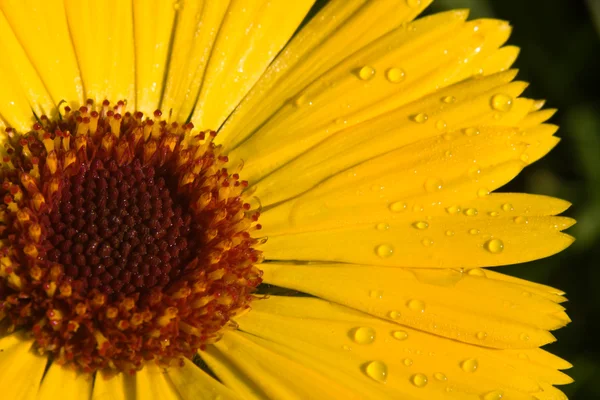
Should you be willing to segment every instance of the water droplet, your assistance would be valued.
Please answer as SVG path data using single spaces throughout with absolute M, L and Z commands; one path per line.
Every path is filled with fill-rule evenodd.
M 438 130 L 442 130 L 446 128 L 447 126 L 446 122 L 442 120 L 438 120 L 436 123 L 436 127 Z
M 425 189 L 429 192 L 435 192 L 441 190 L 443 186 L 443 182 L 440 179 L 436 178 L 429 178 L 425 181 L 424 185 Z
M 527 223 L 528 223 L 528 221 L 526 217 L 521 216 L 517 216 L 515 217 L 514 217 L 513 221 L 518 224 Z
M 392 334 L 395 339 L 400 340 L 405 340 L 409 337 L 408 336 L 407 332 L 403 331 L 394 331 Z
M 381 222 L 376 225 L 376 229 L 380 231 L 386 231 L 390 228 L 389 224 L 385 223 L 386 222 Z
M 373 67 L 366 65 L 359 69 L 358 73 L 358 77 L 362 80 L 369 80 L 373 78 L 375 74 L 375 70 Z
M 528 341 L 529 339 L 529 335 L 526 333 L 521 333 L 519 337 L 520 339 L 520 340 L 524 341 Z
M 420 6 L 421 4 L 421 0 L 406 0 L 407 5 L 412 8 L 416 8 Z
M 483 331 L 481 331 L 477 333 L 476 336 L 479 340 L 482 340 L 486 339 L 487 335 L 487 333 Z
M 434 372 L 434 377 L 436 380 L 444 382 L 448 380 L 447 379 L 446 375 L 440 372 L 436 372 L 435 374 Z
M 371 361 L 366 365 L 365 370 L 366 374 L 373 379 L 384 384 L 387 380 L 387 376 L 388 372 L 387 369 L 387 365 L 380 361 Z
M 412 299 L 407 302 L 407 307 L 411 310 L 417 312 L 423 313 L 425 310 L 425 303 L 420 300 Z
M 487 241 L 484 246 L 488 251 L 495 254 L 500 253 L 503 251 L 504 247 L 504 243 L 499 239 L 492 239 L 488 241 Z
M 446 157 L 452 157 L 452 152 L 450 150 L 446 150 L 448 151 L 444 151 L 446 152 L 444 153 Z
M 413 360 L 409 358 L 405 358 L 403 361 L 403 364 L 408 367 L 412 366 L 413 364 Z
M 461 362 L 460 367 L 466 372 L 474 372 L 477 370 L 478 366 L 478 362 L 476 359 L 470 358 L 472 359 L 467 359 Z
M 370 189 L 375 192 L 384 190 L 385 188 L 386 187 L 380 184 L 373 184 Z
M 394 68 L 389 68 L 386 72 L 386 76 L 387 80 L 393 83 L 397 83 L 405 79 L 405 71 L 399 68 L 393 67 Z
M 420 221 L 413 223 L 413 227 L 414 227 L 421 230 L 427 229 L 429 226 L 429 224 L 427 222 L 423 221 Z
M 376 251 L 377 255 L 383 258 L 386 258 L 392 256 L 394 250 L 392 246 L 388 244 L 382 244 L 376 247 Z
M 304 94 L 300 94 L 300 95 L 296 97 L 294 101 L 294 105 L 297 107 L 300 107 L 306 104 L 307 102 L 307 96 Z
M 471 128 L 467 128 L 463 129 L 463 133 L 467 136 L 475 136 L 480 134 L 480 132 L 477 128 L 469 127 Z
M 434 243 L 434 241 L 430 238 L 424 238 L 421 242 L 425 247 L 429 247 L 433 245 Z
M 343 350 L 347 351 L 351 351 L 351 348 L 348 346 L 347 345 L 343 345 L 342 348 Z
M 455 234 L 455 232 L 451 230 L 448 230 L 445 232 L 446 236 L 454 236 Z
M 397 202 L 391 203 L 389 207 L 391 211 L 396 212 L 402 212 L 406 210 L 407 208 L 407 204 L 404 202 L 399 202 L 401 201 Z
M 456 214 L 460 213 L 461 209 L 460 207 L 456 206 L 449 206 L 451 207 L 447 207 L 446 210 L 448 213 L 453 215 Z
M 375 330 L 369 327 L 359 327 L 351 330 L 351 337 L 353 340 L 355 342 L 362 345 L 370 344 L 374 342 L 376 334 Z
M 425 123 L 428 119 L 428 115 L 423 113 L 419 113 L 417 114 L 412 116 L 411 118 L 414 122 L 421 123 Z
M 417 387 L 421 388 L 425 386 L 427 386 L 426 385 L 428 381 L 427 377 L 423 374 L 419 373 L 414 375 L 411 377 L 411 382 Z
M 453 96 L 446 96 L 442 98 L 441 101 L 447 104 L 455 103 L 456 102 L 456 98 Z
M 176 11 L 180 10 L 181 8 L 181 3 L 179 1 L 175 1 L 171 4 L 173 5 L 173 9 Z
M 476 235 L 480 233 L 481 232 L 477 229 L 470 229 L 469 232 L 469 234 L 474 235 Z
M 502 400 L 503 396 L 503 392 L 501 391 L 493 391 L 487 393 L 482 396 L 482 400 Z
M 509 111 L 512 107 L 513 102 L 513 98 L 511 96 L 504 94 L 495 94 L 491 99 L 491 108 L 497 111 L 505 112 Z
M 529 159 L 529 155 L 527 154 L 522 154 L 520 157 L 521 161 L 525 162 L 523 163 L 528 163 Z
M 464 214 L 468 216 L 474 216 L 478 215 L 478 210 L 474 208 L 469 208 L 465 210 L 464 209 Z
M 419 205 L 415 204 L 412 209 L 414 213 L 415 212 L 423 212 L 424 210 L 423 206 L 421 205 Z
M 490 191 L 486 188 L 480 188 L 477 192 L 478 197 L 484 197 L 490 194 Z
M 469 177 L 473 179 L 477 179 L 478 178 L 480 173 L 481 173 L 481 169 L 477 166 L 474 166 L 470 168 L 469 169 L 467 172 Z
M 492 211 L 487 214 L 492 217 L 496 217 L 499 216 L 499 213 L 495 211 Z
M 370 290 L 369 293 L 369 295 L 371 298 L 380 299 L 383 297 L 383 291 L 381 290 Z
M 502 210 L 507 211 L 505 212 L 514 211 L 514 209 L 513 205 L 509 203 L 506 203 L 501 206 Z
M 388 313 L 389 317 L 393 319 L 399 319 L 401 315 L 399 311 L 393 310 Z
M 467 273 L 472 276 L 486 277 L 485 271 L 483 269 L 479 268 L 472 268 L 474 269 L 469 269 Z

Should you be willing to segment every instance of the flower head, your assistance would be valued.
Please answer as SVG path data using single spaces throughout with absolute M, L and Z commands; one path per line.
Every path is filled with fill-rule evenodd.
M 572 238 L 561 232 L 574 222 L 558 215 L 570 205 L 566 201 L 528 194 L 492 193 L 556 145 L 555 126 L 544 123 L 554 111 L 542 110 L 543 102 L 520 97 L 526 86 L 510 68 L 519 50 L 503 45 L 511 31 L 507 22 L 492 20 L 467 21 L 467 11 L 459 10 L 414 20 L 430 1 L 421 0 L 363 2 L 331 1 L 295 33 L 313 2 L 135 1 L 114 6 L 103 2 L 61 0 L 21 2 L 0 1 L 0 47 L 4 55 L 0 96 L 0 156 L 0 385 L 10 398 L 53 398 L 59 394 L 79 398 L 129 395 L 153 398 L 463 398 L 484 399 L 557 397 L 562 393 L 553 386 L 571 381 L 559 371 L 570 365 L 539 348 L 555 339 L 549 332 L 570 322 L 561 305 L 563 292 L 486 269 L 550 256 L 570 245 Z

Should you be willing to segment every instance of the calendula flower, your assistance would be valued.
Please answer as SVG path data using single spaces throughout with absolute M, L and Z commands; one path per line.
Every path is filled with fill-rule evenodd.
M 555 126 L 546 123 L 554 110 L 541 110 L 544 102 L 520 97 L 526 86 L 510 68 L 518 53 L 517 47 L 503 45 L 511 32 L 508 23 L 496 20 L 467 20 L 468 11 L 458 10 L 416 19 L 430 0 L 330 1 L 298 30 L 314 1 L 171 1 L 5 0 L 0 2 L 0 104 L 1 142 L 0 273 L 0 389 L 4 399 L 353 399 L 556 399 L 563 394 L 553 386 L 571 382 L 561 371 L 571 365 L 539 348 L 555 339 L 549 332 L 568 323 L 561 291 L 505 275 L 486 268 L 534 260 L 556 253 L 573 242 L 563 231 L 574 222 L 558 215 L 570 204 L 546 196 L 493 192 L 556 145 Z

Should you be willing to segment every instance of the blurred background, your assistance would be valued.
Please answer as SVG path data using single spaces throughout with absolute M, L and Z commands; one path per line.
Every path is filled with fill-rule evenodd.
M 557 134 L 562 140 L 550 154 L 528 168 L 501 191 L 515 191 L 549 195 L 569 200 L 574 205 L 565 213 L 579 222 L 567 232 L 578 239 L 568 250 L 550 258 L 516 266 L 502 267 L 502 272 L 559 288 L 567 292 L 568 301 L 565 305 L 573 323 L 554 333 L 558 341 L 545 348 L 574 364 L 573 368 L 566 372 L 575 379 L 574 383 L 560 388 L 572 399 L 600 399 L 600 342 L 597 335 L 600 316 L 600 274 L 600 179 L 600 0 L 436 0 L 428 11 L 435 12 L 458 8 L 470 8 L 470 18 L 491 17 L 509 21 L 514 29 L 508 43 L 519 46 L 521 53 L 515 65 L 520 71 L 517 79 L 530 82 L 525 97 L 547 100 L 546 107 L 559 109 L 550 122 L 561 126 Z
M 501 191 L 524 192 L 554 196 L 570 201 L 573 205 L 564 215 L 574 218 L 579 222 L 567 232 L 578 239 L 569 249 L 551 258 L 514 266 L 502 267 L 501 272 L 559 288 L 565 291 L 569 300 L 565 305 L 573 322 L 563 329 L 553 332 L 559 341 L 544 348 L 573 363 L 574 367 L 567 372 L 576 382 L 559 388 L 572 399 L 600 399 L 600 343 L 597 326 L 600 319 L 600 285 L 600 248 L 600 68 L 600 0 L 435 0 L 424 15 L 457 8 L 470 9 L 470 18 L 496 18 L 509 21 L 514 29 L 508 43 L 521 47 L 521 53 L 514 67 L 521 71 L 516 79 L 531 82 L 523 96 L 536 99 L 547 99 L 546 108 L 558 108 L 558 112 L 549 122 L 560 126 L 557 136 L 563 139 L 551 153 L 528 168 Z M 318 0 L 312 12 L 316 12 L 328 0 Z

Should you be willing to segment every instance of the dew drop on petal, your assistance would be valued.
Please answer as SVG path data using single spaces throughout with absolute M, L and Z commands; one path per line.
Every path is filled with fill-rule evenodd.
M 389 312 L 389 317 L 393 319 L 397 319 L 400 318 L 401 315 L 400 312 L 396 311 L 397 310 L 393 310 Z
M 387 376 L 388 372 L 387 369 L 387 365 L 380 361 L 371 361 L 366 365 L 365 370 L 366 374 L 371 378 L 381 383 L 385 383 L 387 380 Z
M 423 313 L 425 310 L 425 304 L 422 300 L 412 299 L 407 302 L 407 306 L 410 310 Z
M 469 234 L 474 235 L 476 235 L 480 233 L 481 232 L 477 229 L 470 229 L 469 232 Z
M 476 128 L 472 128 L 473 127 L 469 128 L 465 128 L 463 131 L 463 133 L 467 136 L 475 136 L 480 134 L 480 131 Z
M 389 68 L 386 72 L 386 77 L 389 82 L 393 83 L 397 83 L 403 81 L 405 77 L 405 71 L 399 68 L 393 67 L 394 68 Z
M 434 372 L 434 378 L 439 381 L 443 382 L 447 381 L 447 379 L 446 375 L 440 372 L 436 372 L 435 374 Z
M 496 217 L 499 216 L 499 213 L 495 211 L 492 211 L 487 214 L 492 217 Z
M 467 273 L 468 275 L 482 277 L 486 277 L 485 271 L 481 268 L 472 268 L 474 269 L 469 269 Z
M 501 206 L 502 210 L 507 211 L 505 212 L 511 211 L 515 210 L 514 209 L 513 205 L 509 203 L 506 203 Z
M 375 339 L 376 334 L 375 330 L 369 327 L 360 327 L 352 330 L 351 335 L 352 340 L 358 344 L 363 344 L 361 345 L 369 344 L 373 343 Z
M 483 340 L 486 339 L 487 335 L 487 333 L 483 331 L 479 331 L 476 335 L 476 336 L 479 340 Z
M 463 361 L 462 361 L 460 365 L 462 369 L 466 372 L 471 372 L 471 373 L 476 371 L 478 367 L 478 362 L 475 358 L 471 358 Z
M 519 337 L 520 340 L 524 341 L 528 341 L 529 339 L 529 335 L 526 333 L 521 333 Z
M 436 128 L 439 130 L 443 130 L 447 127 L 447 123 L 443 120 L 438 120 L 436 123 Z
M 490 252 L 495 254 L 500 253 L 502 252 L 504 248 L 504 244 L 502 240 L 498 239 L 492 239 L 488 241 L 487 241 L 484 246 L 486 250 Z
M 427 385 L 428 380 L 426 376 L 423 374 L 419 373 L 414 375 L 411 378 L 411 382 L 417 387 L 421 388 Z
M 413 8 L 417 8 L 417 7 L 421 6 L 421 0 L 406 0 L 406 4 L 410 7 Z
M 398 340 L 405 340 L 409 337 L 408 336 L 407 332 L 398 330 L 400 331 L 394 331 L 392 334 L 393 337 Z
M 441 101 L 444 103 L 449 104 L 454 103 L 456 102 L 456 98 L 453 96 L 446 96 L 441 99 Z
M 376 229 L 380 231 L 386 231 L 390 228 L 389 224 L 385 223 L 386 222 L 381 222 L 376 225 Z
M 434 241 L 430 238 L 425 238 L 420 242 L 424 245 L 422 246 L 428 247 L 432 246 L 434 243 Z
M 364 66 L 358 70 L 358 77 L 362 80 L 369 80 L 373 78 L 375 74 L 375 69 L 372 67 L 368 65 Z
M 441 179 L 435 178 L 429 178 L 425 181 L 424 185 L 425 189 L 429 192 L 435 192 L 441 190 L 443 186 L 443 183 Z
M 383 291 L 381 290 L 375 290 L 375 289 L 369 291 L 369 297 L 377 299 L 381 299 L 383 296 Z
M 421 230 L 427 229 L 429 226 L 429 224 L 425 221 L 419 221 L 414 223 L 413 222 L 413 227 L 414 227 Z
M 527 222 L 527 218 L 522 216 L 517 216 L 513 218 L 513 221 L 518 224 L 528 223 Z
M 428 119 L 429 118 L 427 114 L 423 113 L 419 113 L 417 114 L 412 116 L 411 118 L 413 121 L 422 124 L 420 123 L 425 123 Z
M 464 213 L 465 215 L 470 216 L 476 216 L 478 214 L 478 210 L 474 208 L 469 208 L 464 211 Z
M 470 168 L 469 169 L 467 172 L 468 176 L 473 179 L 477 179 L 479 176 L 481 172 L 481 170 L 479 167 L 475 166 L 474 166 Z
M 398 201 L 400 202 L 397 202 L 391 203 L 389 207 L 392 212 L 402 212 L 406 210 L 407 208 L 407 204 L 404 202 Z
M 409 358 L 405 358 L 403 361 L 403 364 L 408 367 L 412 366 L 413 364 L 413 360 Z
M 484 400 L 502 400 L 503 398 L 503 392 L 501 391 L 496 390 L 496 391 L 489 392 L 483 395 L 482 395 L 481 399 Z
M 462 209 L 458 206 L 453 205 L 446 208 L 446 210 L 448 213 L 453 215 L 456 214 L 460 213 L 461 210 Z
M 307 102 L 307 96 L 304 94 L 300 94 L 300 95 L 296 97 L 294 101 L 294 105 L 297 107 L 300 107 L 306 104 Z
M 455 232 L 451 230 L 448 230 L 445 232 L 446 236 L 454 236 L 455 234 Z
M 392 256 L 394 250 L 392 246 L 388 244 L 382 244 L 376 247 L 376 254 L 382 258 L 386 258 Z
M 512 107 L 513 102 L 513 98 L 511 96 L 504 94 L 494 94 L 491 99 L 491 106 L 493 110 L 504 112 L 510 111 Z
M 484 197 L 490 194 L 490 191 L 486 188 L 480 188 L 477 192 L 478 197 Z

